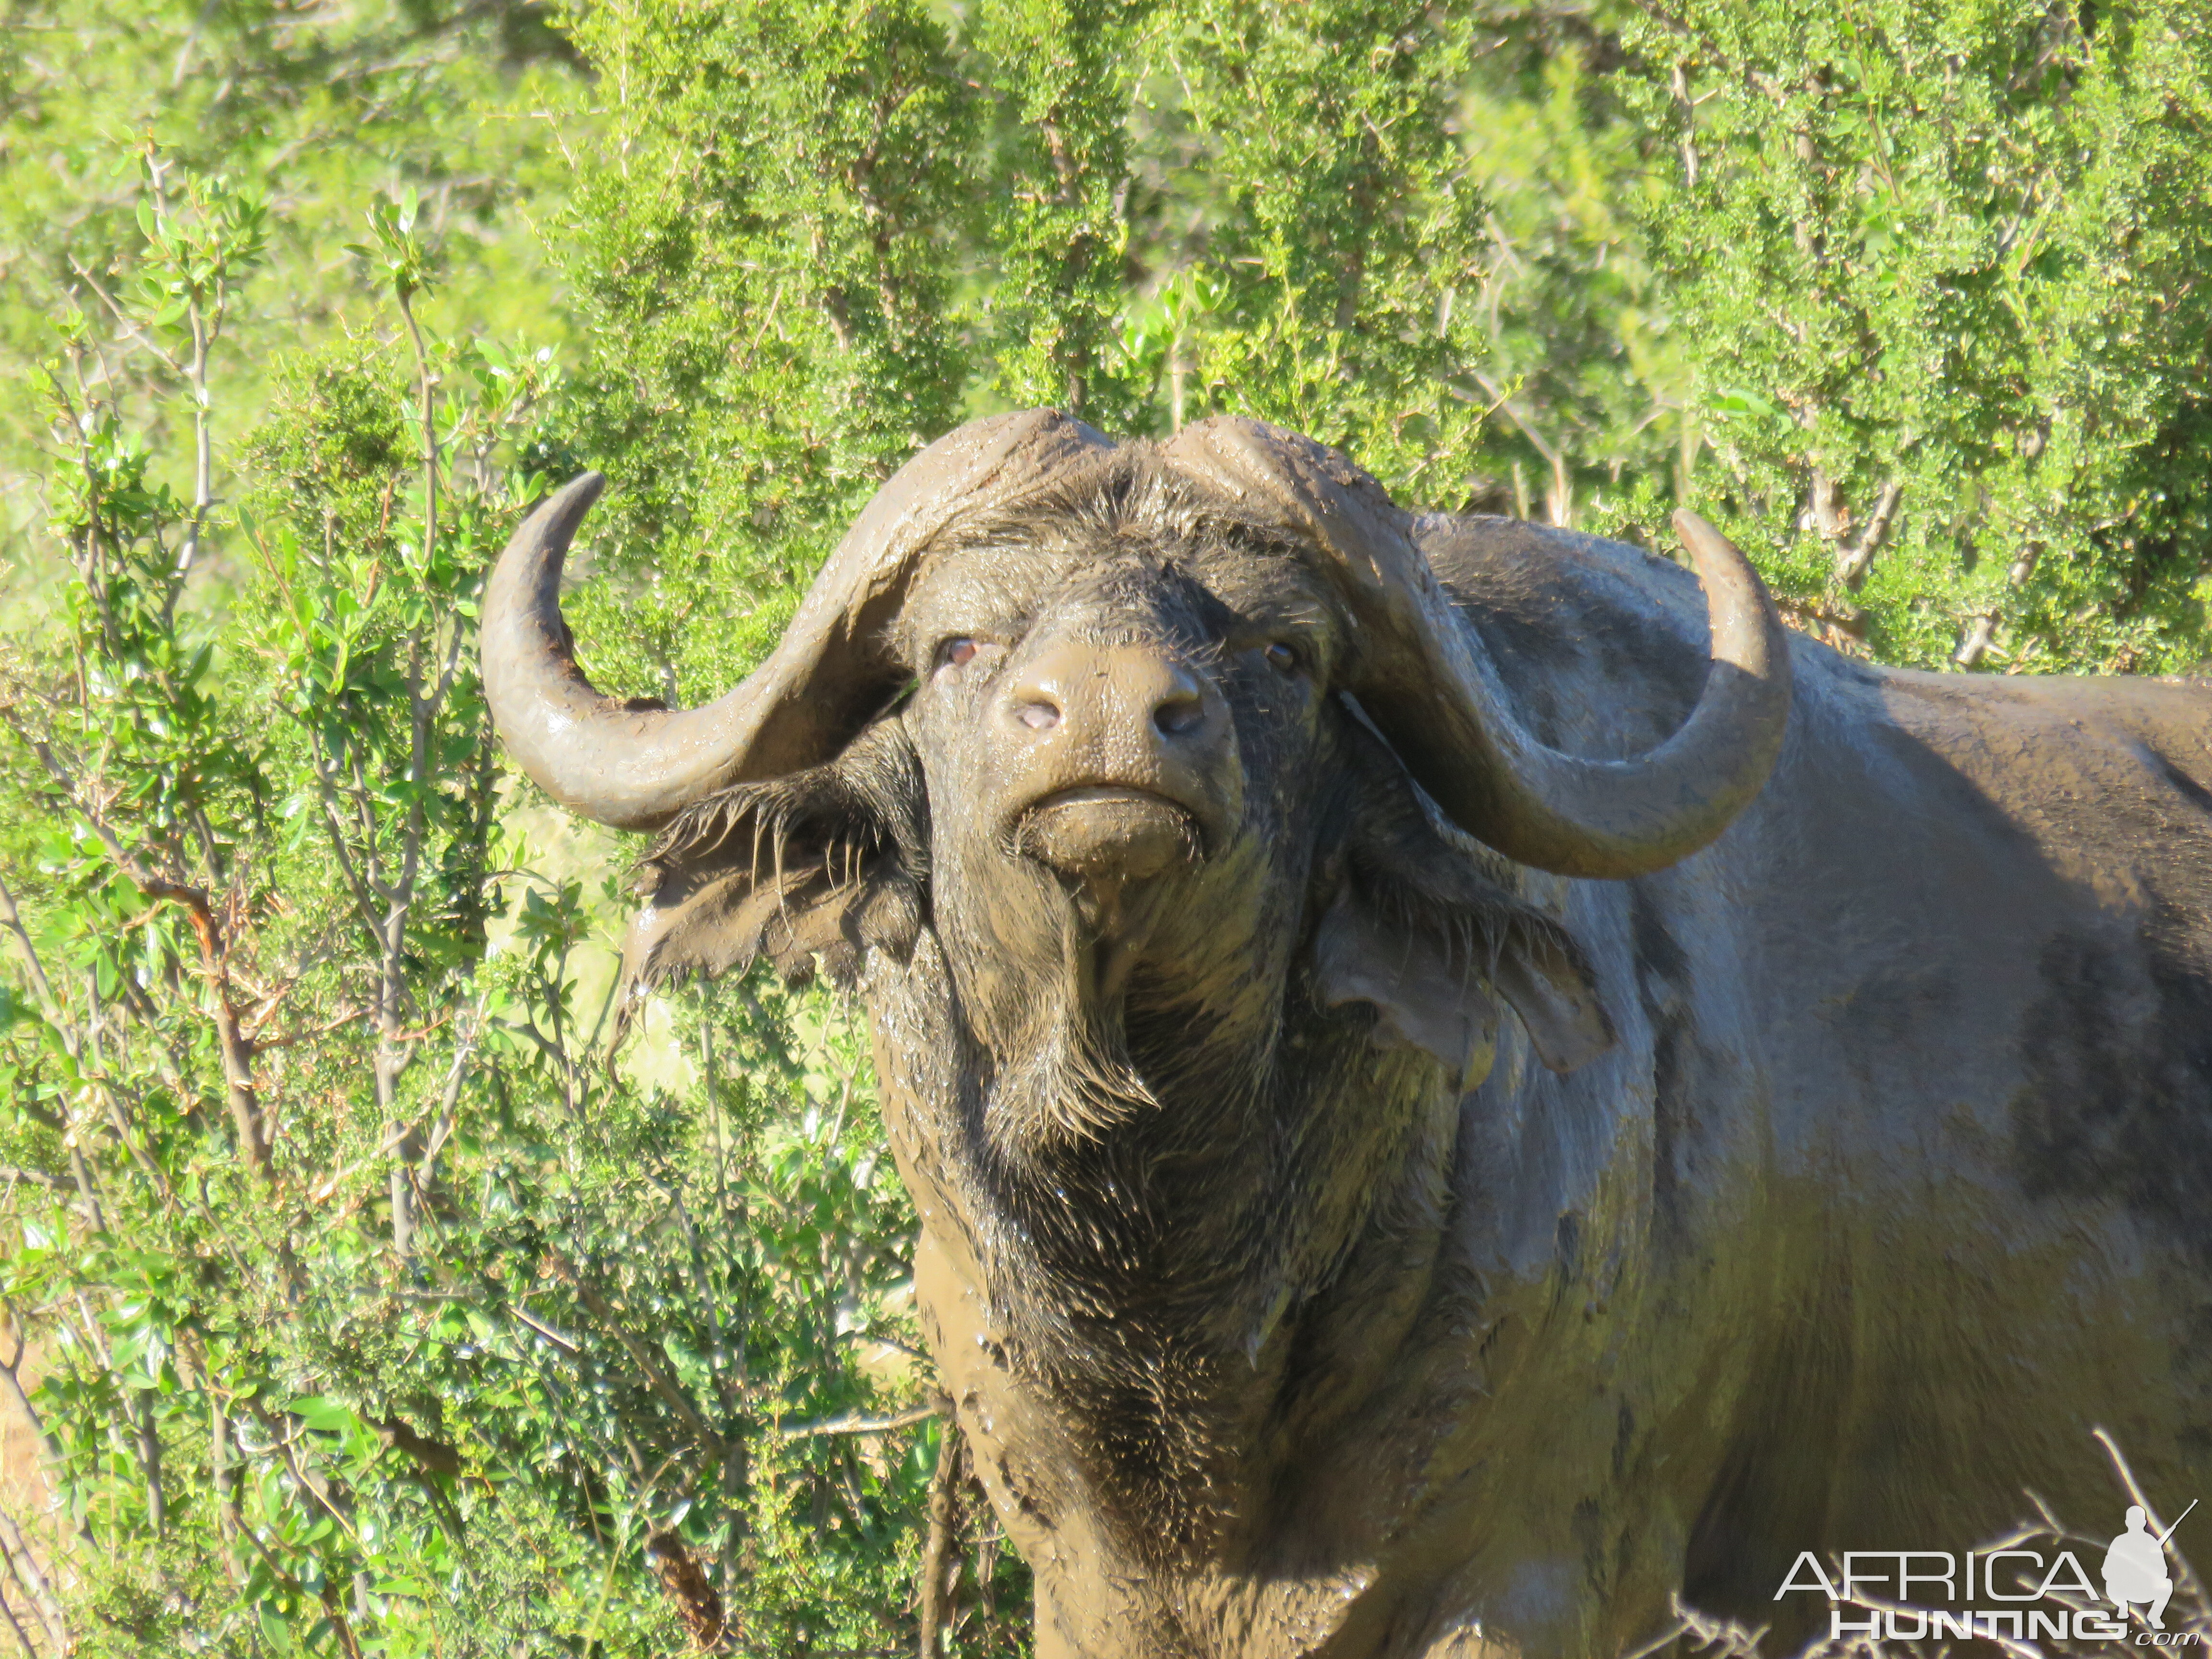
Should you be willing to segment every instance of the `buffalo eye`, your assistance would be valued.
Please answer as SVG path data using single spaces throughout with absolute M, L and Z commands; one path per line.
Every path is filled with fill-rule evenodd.
M 1295 646 L 1283 641 L 1276 641 L 1267 645 L 1262 654 L 1267 665 L 1278 673 L 1287 678 L 1300 672 L 1304 665 L 1301 653 Z
M 959 667 L 967 664 L 977 654 L 978 644 L 973 638 L 963 636 L 946 640 L 939 648 L 938 656 L 940 665 Z

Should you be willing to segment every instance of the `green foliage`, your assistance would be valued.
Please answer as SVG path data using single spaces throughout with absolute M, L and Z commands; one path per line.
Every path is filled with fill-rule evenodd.
M 1125 301 L 1129 238 L 1124 216 L 1130 158 L 1125 121 L 1139 27 L 1149 7 L 1121 0 L 994 0 L 978 8 L 969 42 L 994 118 L 988 165 L 977 170 L 996 187 L 984 193 L 973 231 L 981 247 L 996 252 L 996 268 L 983 306 L 990 339 L 991 395 L 1011 409 L 1059 404 L 1111 430 L 1146 425 L 1143 406 L 1113 358 Z
M 904 1247 L 912 1218 L 883 1158 L 870 1078 L 843 1018 L 759 982 L 650 1027 L 630 1081 L 600 1066 L 613 894 L 531 847 L 526 811 L 505 818 L 473 651 L 476 605 L 489 561 L 541 474 L 564 387 L 548 353 L 430 336 L 409 309 L 438 273 L 404 198 L 371 210 L 374 260 L 402 330 L 293 359 L 245 453 L 240 508 L 149 483 L 146 430 L 208 383 L 191 361 L 165 355 L 163 379 L 124 388 L 97 375 L 93 319 L 64 330 L 54 540 L 72 561 L 64 627 L 9 654 L 0 708 L 9 742 L 3 904 L 22 985 L 0 1037 L 15 1227 L 0 1292 L 36 1366 L 9 1365 L 44 1436 L 58 1514 L 9 1559 L 0 1594 L 30 1584 L 42 1642 L 88 1654 L 642 1654 L 665 1651 L 702 1620 L 746 1651 L 871 1650 L 910 1621 L 915 1534 L 936 1451 L 919 1419 Z M 155 208 L 118 305 L 149 340 L 218 338 L 224 283 L 258 256 L 262 222 L 231 191 L 188 182 L 189 214 Z M 217 622 L 177 605 L 199 543 L 250 572 L 250 599 Z
M 1644 252 L 1639 225 L 1661 181 L 1642 160 L 1643 135 L 1620 114 L 1611 78 L 1592 66 L 1618 54 L 1615 45 L 1565 19 L 1536 15 L 1504 20 L 1458 112 L 1474 173 L 1491 206 L 1480 284 L 1461 301 L 1480 318 L 1487 354 L 1475 377 L 1497 412 L 1480 438 L 1492 472 L 1472 490 L 1467 507 L 1651 538 L 1659 502 L 1685 499 L 1699 446 L 1679 337 Z
M 1675 148 L 1668 185 L 1643 215 L 1654 264 L 1665 274 L 1719 465 L 1701 481 L 1808 613 L 1898 660 L 2162 670 L 2204 651 L 2207 305 L 2201 264 L 2212 210 L 2207 146 L 2212 30 L 2201 7 L 2161 2 L 2074 12 L 2019 0 L 1883 0 L 1828 11 L 1695 3 L 1656 7 L 1626 27 L 1638 73 L 1622 78 L 1629 108 Z
M 1247 410 L 1348 442 L 1390 483 L 1457 501 L 1477 471 L 1486 397 L 1471 369 L 1484 350 L 1479 307 L 1482 211 L 1452 120 L 1472 59 L 1469 26 L 1368 4 L 1275 8 L 995 2 L 950 19 L 921 5 L 849 9 L 804 0 L 706 12 L 665 0 L 627 0 L 583 16 L 577 38 L 604 73 L 612 140 L 568 216 L 566 264 L 599 356 L 586 367 L 574 442 L 617 479 L 595 545 L 605 581 L 579 597 L 575 621 L 611 678 L 696 697 L 755 661 L 803 583 L 869 495 L 914 448 L 969 414 L 1055 401 L 1113 430 L 1159 434 L 1213 410 Z
M 956 278 L 951 228 L 967 210 L 973 186 L 962 172 L 975 125 L 974 99 L 949 60 L 944 29 L 920 3 L 854 8 L 809 0 L 707 9 L 645 3 L 596 7 L 579 22 L 579 39 L 600 66 L 611 137 L 602 163 L 580 180 L 567 216 L 578 308 L 593 337 L 614 343 L 591 368 L 574 438 L 579 453 L 615 469 L 618 484 L 594 533 L 609 582 L 579 608 L 580 629 L 617 653 L 610 667 L 669 695 L 723 680 L 775 633 L 791 589 L 817 564 L 841 527 L 913 448 L 957 419 L 969 366 L 948 299 Z
M 1191 271 L 1169 299 L 1169 349 L 1190 358 L 1187 419 L 1218 410 L 1253 413 L 1352 449 L 1379 477 L 1418 499 L 1463 495 L 1485 402 L 1468 374 L 1482 348 L 1474 314 L 1457 302 L 1480 283 L 1483 202 L 1449 117 L 1468 72 L 1472 24 L 1396 6 L 1336 0 L 1322 6 L 1188 3 L 1159 15 L 1147 88 L 1162 134 L 1186 129 L 1218 208 Z M 1168 191 L 1180 180 L 1163 168 Z
M 139 265 L 139 210 L 149 204 L 143 173 L 151 161 L 179 178 L 250 179 L 270 204 L 269 245 L 250 302 L 233 315 L 237 349 L 216 358 L 213 404 L 234 441 L 266 404 L 266 369 L 283 350 L 374 323 L 376 297 L 355 282 L 336 245 L 357 236 L 363 204 L 375 190 L 411 182 L 441 240 L 452 277 L 434 326 L 545 330 L 551 281 L 541 246 L 516 209 L 564 171 L 555 129 L 542 113 L 561 112 L 570 143 L 587 142 L 591 125 L 574 94 L 575 54 L 534 0 L 459 5 L 440 0 L 372 0 L 313 12 L 251 0 L 200 0 L 150 6 L 133 0 L 0 0 L 0 551 L 39 524 L 37 443 L 46 419 L 35 367 L 51 353 L 51 320 L 83 305 L 101 335 L 115 332 L 115 317 L 100 296 Z M 122 339 L 104 349 L 106 371 L 135 380 L 151 361 Z M 158 405 L 144 412 L 161 424 L 187 411 Z

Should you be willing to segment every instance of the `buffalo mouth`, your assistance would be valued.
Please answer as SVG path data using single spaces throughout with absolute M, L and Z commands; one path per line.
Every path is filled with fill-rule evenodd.
M 1060 790 L 1033 801 L 1018 813 L 1013 838 L 1016 849 L 1063 874 L 1087 880 L 1145 880 L 1176 866 L 1196 863 L 1204 856 L 1205 842 L 1197 813 L 1185 805 L 1145 788 L 1123 785 L 1089 785 Z

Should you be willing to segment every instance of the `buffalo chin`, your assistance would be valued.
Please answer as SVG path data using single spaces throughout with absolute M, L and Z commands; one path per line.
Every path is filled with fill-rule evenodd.
M 1116 884 L 1148 879 L 1181 864 L 1195 863 L 1201 855 L 1200 838 L 1189 811 L 1161 796 L 1127 787 L 1092 787 L 1062 791 L 1030 807 L 1021 817 L 1016 837 L 1018 849 L 1062 875 L 1089 883 Z

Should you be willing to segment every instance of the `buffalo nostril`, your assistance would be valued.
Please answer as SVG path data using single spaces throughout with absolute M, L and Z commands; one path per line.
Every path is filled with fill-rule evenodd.
M 1015 710 L 1016 718 L 1027 726 L 1035 730 L 1045 730 L 1057 725 L 1061 718 L 1061 711 L 1050 702 L 1041 700 L 1030 700 L 1019 704 Z
M 1159 703 L 1153 711 L 1153 724 L 1161 733 L 1170 737 L 1184 735 L 1193 731 L 1204 722 L 1206 712 L 1202 698 L 1194 693 L 1175 696 Z

